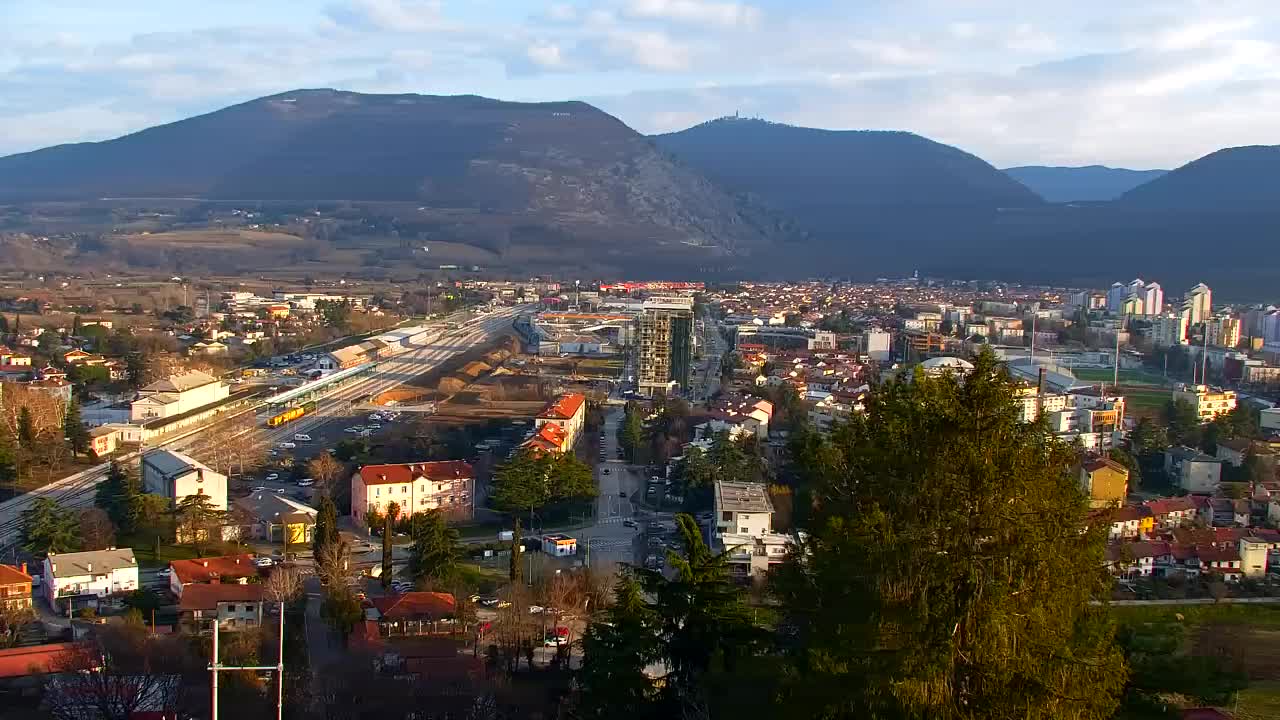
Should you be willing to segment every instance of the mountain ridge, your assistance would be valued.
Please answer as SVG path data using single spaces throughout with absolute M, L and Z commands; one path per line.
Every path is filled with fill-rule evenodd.
M 1145 170 L 1135 170 L 1094 164 L 1085 166 L 1050 166 L 1030 165 L 1005 168 L 1001 171 L 1028 187 L 1049 202 L 1094 201 L 1109 201 L 1136 187 L 1166 174 L 1168 170 L 1159 169 Z
M 1117 200 L 1118 204 L 1128 207 L 1164 210 L 1270 211 L 1280 208 L 1280 184 L 1274 181 L 1280 174 L 1280 145 L 1252 145 L 1219 149 L 1194 160 L 1150 182 L 1130 190 Z

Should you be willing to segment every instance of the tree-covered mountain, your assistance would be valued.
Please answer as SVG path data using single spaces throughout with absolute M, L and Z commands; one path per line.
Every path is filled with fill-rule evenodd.
M 662 247 L 677 255 L 741 254 L 772 245 L 786 234 L 777 217 L 725 192 L 693 170 L 670 161 L 647 139 L 613 117 L 582 102 L 514 103 L 473 96 L 372 95 L 330 90 L 302 90 L 266 97 L 104 142 L 63 145 L 0 159 L 0 201 L 87 200 L 102 198 L 195 198 L 199 200 L 404 203 L 410 213 L 449 213 L 445 227 L 464 226 L 462 243 L 479 234 L 496 236 L 478 241 L 488 246 L 534 241 L 562 248 L 578 243 L 605 254 L 609 245 L 624 252 Z
M 1050 202 L 1093 201 L 1109 201 L 1136 187 L 1164 175 L 1168 170 L 1135 170 L 1092 165 L 1079 167 L 1039 166 L 1023 166 L 1007 168 L 1002 171 Z
M 798 127 L 755 119 L 721 118 L 678 132 L 656 136 L 658 145 L 731 190 L 755 195 L 784 210 L 802 215 L 816 223 L 827 224 L 847 218 L 850 210 L 890 207 L 947 207 L 973 209 L 1039 206 L 1043 201 L 1024 186 L 970 153 L 906 132 L 872 131 L 837 131 Z
M 1222 149 L 1202 157 L 1126 193 L 1119 199 L 1119 203 L 1128 207 L 1177 210 L 1240 211 L 1275 211 L 1280 205 L 1280 146 L 1246 146 Z

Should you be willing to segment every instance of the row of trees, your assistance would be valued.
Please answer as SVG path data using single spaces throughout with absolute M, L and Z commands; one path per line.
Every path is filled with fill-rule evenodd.
M 522 448 L 507 462 L 497 468 L 493 478 L 490 500 L 493 508 L 505 512 L 535 511 L 552 504 L 584 501 L 596 497 L 597 491 L 591 469 L 572 453 L 546 453 Z
M 804 539 L 768 579 L 770 623 L 757 623 L 728 578 L 723 558 L 706 549 L 692 520 L 679 517 L 683 551 L 669 555 L 674 578 L 638 569 L 618 583 L 612 608 L 587 632 L 577 705 L 580 717 L 728 717 L 739 713 L 794 718 L 1069 718 L 1080 720 L 1112 718 L 1118 710 L 1137 711 L 1170 684 L 1197 672 L 1196 661 L 1169 651 L 1158 657 L 1139 636 L 1118 636 L 1106 600 L 1110 583 L 1103 564 L 1106 527 L 1087 523 L 1088 507 L 1071 472 L 1076 456 L 1040 423 L 1021 423 L 1013 385 L 989 353 L 981 355 L 967 378 L 921 376 L 881 387 L 867 400 L 867 413 L 835 429 L 829 440 L 809 435 L 793 444 L 797 489 L 805 495 Z M 1214 702 L 1233 681 L 1210 673 L 1181 686 L 1193 699 Z

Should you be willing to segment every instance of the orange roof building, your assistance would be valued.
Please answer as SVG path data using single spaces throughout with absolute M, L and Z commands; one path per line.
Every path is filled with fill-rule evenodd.
M 405 515 L 431 510 L 441 510 L 452 520 L 469 520 L 473 515 L 474 469 L 468 462 L 457 460 L 412 463 L 367 465 L 360 468 L 351 478 L 352 516 L 358 520 L 366 521 L 371 512 L 384 517 L 393 502 L 397 505 L 397 513 Z
M 174 595 L 179 598 L 183 597 L 185 589 L 193 585 L 216 583 L 232 584 L 244 582 L 259 575 L 259 570 L 254 563 L 255 555 L 251 554 L 234 555 L 171 561 L 170 588 Z
M 586 397 L 580 393 L 567 393 L 558 397 L 535 418 L 534 436 L 525 444 L 533 448 L 557 452 L 568 452 L 574 447 L 585 425 Z M 558 427 L 561 433 L 544 434 L 544 429 L 549 426 Z

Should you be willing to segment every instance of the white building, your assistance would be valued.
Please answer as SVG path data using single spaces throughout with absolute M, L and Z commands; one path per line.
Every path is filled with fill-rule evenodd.
M 1141 291 L 1145 314 L 1152 316 L 1159 315 L 1163 312 L 1164 302 L 1164 296 L 1162 287 L 1157 282 L 1152 282 L 1146 284 Z
M 136 423 L 154 419 L 172 417 L 226 399 L 229 394 L 229 387 L 220 380 L 198 370 L 190 370 L 155 382 L 141 389 L 136 400 L 132 403 L 130 413 L 131 421 Z
M 870 360 L 881 362 L 887 362 L 891 356 L 891 334 L 882 330 L 873 328 L 867 330 L 864 336 L 865 352 Z
M 712 527 L 713 543 L 716 549 L 727 553 L 728 565 L 732 576 L 741 581 L 761 576 L 773 565 L 783 562 L 792 543 L 791 536 L 773 532 L 772 517 L 774 510 L 766 485 L 756 483 L 717 481 L 715 485 L 715 515 Z
M 1152 319 L 1151 338 L 1153 345 L 1160 348 L 1170 347 L 1176 345 L 1182 345 L 1187 343 L 1189 320 L 1189 313 L 1183 312 L 1177 312 L 1160 315 Z
M 145 454 L 141 460 L 142 483 L 145 492 L 162 496 L 168 499 L 173 506 L 190 496 L 202 493 L 210 497 L 210 504 L 219 510 L 227 511 L 227 478 L 188 456 L 174 451 L 166 450 L 155 450 Z
M 137 561 L 131 548 L 112 549 L 73 553 L 49 554 L 44 561 L 42 586 L 51 607 L 56 607 L 59 600 L 74 602 L 96 602 L 97 598 L 131 592 L 140 588 Z
M 1185 402 L 1195 410 L 1201 422 L 1207 422 L 1221 415 L 1226 415 L 1237 407 L 1237 394 L 1234 390 L 1213 389 L 1205 385 L 1179 385 L 1172 393 L 1174 402 Z
M 1212 294 L 1210 289 L 1201 282 L 1186 293 L 1185 304 L 1189 311 L 1189 321 L 1193 326 L 1206 321 L 1212 314 Z

